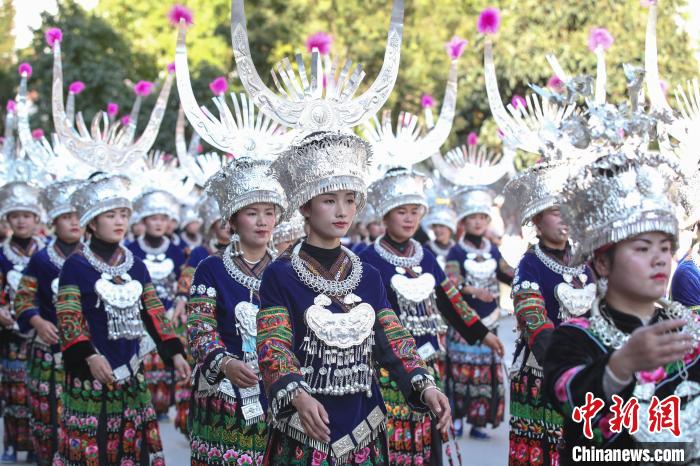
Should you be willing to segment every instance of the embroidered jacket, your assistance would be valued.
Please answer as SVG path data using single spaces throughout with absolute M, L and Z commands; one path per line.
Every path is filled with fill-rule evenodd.
M 605 368 L 614 349 L 604 343 L 603 339 L 593 331 L 588 318 L 578 317 L 564 322 L 553 332 L 550 345 L 544 360 L 544 391 L 555 407 L 564 417 L 564 446 L 561 460 L 563 465 L 572 464 L 572 446 L 593 446 L 599 448 L 629 448 L 636 444 L 627 427 L 614 422 L 612 392 L 609 399 L 604 390 L 603 383 Z M 676 438 L 666 429 L 661 433 L 649 434 L 650 420 L 661 413 L 663 408 L 659 405 L 650 410 L 652 394 L 662 401 L 676 390 L 683 380 L 680 362 L 675 362 L 655 371 L 639 373 L 629 384 L 616 394 L 621 400 L 620 408 L 634 396 L 639 403 L 638 414 L 638 434 L 647 434 L 646 441 L 662 442 L 671 441 L 687 441 L 700 435 L 698 420 L 700 413 L 700 394 L 680 397 L 680 418 L 681 438 Z M 583 429 L 584 425 L 571 419 L 574 409 L 585 405 L 587 392 L 603 401 L 604 405 L 592 419 L 592 440 L 586 437 Z M 607 312 L 616 327 L 624 333 L 630 333 L 644 324 L 636 317 L 607 307 Z M 700 383 L 700 344 L 685 359 L 688 381 Z M 664 318 L 660 311 L 649 322 L 654 324 Z M 685 461 L 690 461 L 690 456 L 686 455 Z
M 700 313 L 700 269 L 692 259 L 687 258 L 680 263 L 673 276 L 671 284 L 671 295 L 674 300 L 679 302 L 694 311 Z
M 3 251 L 4 247 L 0 247 L 0 304 L 8 304 L 13 300 L 21 279 L 22 273 L 25 267 L 14 264 Z M 22 257 L 31 257 L 39 251 L 44 248 L 45 244 L 38 238 L 33 238 L 26 250 L 21 249 L 10 241 L 9 246 L 13 252 Z
M 387 369 L 412 408 L 425 413 L 426 407 L 420 401 L 420 392 L 430 381 L 425 364 L 416 353 L 415 341 L 404 328 L 388 302 L 379 272 L 365 263 L 359 284 L 353 292 L 363 301 L 357 305 L 347 305 L 335 298 L 326 303 L 319 301 L 319 295 L 302 282 L 293 268 L 288 251 L 268 266 L 264 273 L 260 292 L 261 306 L 257 321 L 257 346 L 260 368 L 271 405 L 272 427 L 292 437 L 304 441 L 336 458 L 347 458 L 352 452 L 364 447 L 384 430 L 385 409 L 374 372 L 375 363 Z M 331 445 L 316 442 L 306 437 L 290 400 L 302 389 L 310 392 L 324 407 L 330 418 Z M 350 259 L 342 252 L 329 272 L 325 270 L 323 276 L 342 280 L 351 272 Z M 367 381 L 367 388 L 357 391 L 343 380 Z M 323 267 L 302 251 L 300 255 L 318 272 Z M 353 324 L 343 325 L 343 321 L 360 315 Z M 342 343 L 363 341 L 344 350 Z M 356 370 L 348 370 L 348 364 L 356 366 L 367 358 Z M 340 364 L 347 368 L 338 371 Z M 327 325 L 318 325 L 319 320 Z
M 68 257 L 60 274 L 56 310 L 65 370 L 81 378 L 92 378 L 85 359 L 89 356 L 98 352 L 105 356 L 113 370 L 123 366 L 131 366 L 131 373 L 137 372 L 132 365 L 133 359 L 140 356 L 140 340 L 121 338 L 110 341 L 108 333 L 108 316 L 103 303 L 99 300 L 95 286 L 101 275 L 88 261 L 82 252 L 75 252 Z M 155 343 L 159 353 L 165 362 L 169 363 L 175 354 L 184 352 L 182 344 L 174 331 L 170 322 L 165 316 L 165 309 L 157 296 L 146 267 L 140 259 L 134 257 L 134 262 L 128 273 L 132 279 L 139 282 L 143 288 L 140 298 L 140 316 L 146 330 Z M 118 250 L 114 262 L 121 260 L 121 250 Z
M 199 264 L 211 254 L 210 250 L 204 246 L 198 246 L 191 251 L 186 261 L 181 270 L 179 279 L 178 280 L 176 297 L 177 296 L 189 297 L 190 289 L 195 272 L 195 271 Z
M 437 310 L 442 317 L 470 343 L 475 343 L 483 339 L 488 331 L 472 308 L 464 301 L 452 282 L 447 277 L 439 265 L 434 255 L 425 246 L 421 246 L 423 250 L 423 257 L 420 263 L 421 274 L 430 274 L 434 279 L 435 285 L 434 290 Z M 392 278 L 397 274 L 396 267 L 381 257 L 372 244 L 359 255 L 362 261 L 371 265 L 379 271 L 382 278 L 390 305 L 397 313 L 403 323 L 408 316 L 402 312 L 396 288 L 392 285 Z M 441 348 L 437 334 L 426 334 L 420 335 L 412 334 L 419 349 L 425 348 L 419 352 L 426 360 L 431 360 L 438 356 Z M 419 276 L 415 271 L 407 269 L 405 273 L 413 279 Z M 387 243 L 383 242 L 384 247 L 390 250 L 391 246 Z M 432 346 L 432 351 L 428 350 L 428 345 Z
M 172 307 L 178 281 L 182 268 L 185 263 L 185 257 L 182 248 L 171 241 L 165 252 L 165 259 L 162 261 L 147 261 L 149 254 L 141 248 L 139 241 L 134 241 L 127 246 L 135 256 L 142 260 L 148 268 L 150 263 L 154 269 L 148 269 L 158 296 L 167 311 Z M 169 267 L 171 261 L 173 267 L 168 275 L 158 279 L 154 278 L 158 272 L 158 268 L 165 266 Z M 179 238 L 179 236 L 175 235 L 173 236 Z

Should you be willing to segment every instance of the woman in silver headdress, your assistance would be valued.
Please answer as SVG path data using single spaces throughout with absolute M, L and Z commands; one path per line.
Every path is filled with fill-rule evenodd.
M 0 355 L 2 359 L 0 389 L 4 406 L 3 415 L 5 434 L 3 462 L 15 462 L 17 451 L 33 451 L 29 428 L 28 392 L 25 381 L 26 377 L 27 339 L 20 334 L 16 321 L 15 296 L 21 280 L 23 271 L 34 254 L 45 247 L 43 240 L 35 235 L 42 212 L 39 200 L 39 190 L 22 181 L 13 181 L 0 188 L 0 217 L 6 219 L 12 231 L 12 235 L 3 242 L 0 252 L 0 285 L 2 286 L 0 300 Z
M 20 331 L 24 333 L 34 332 L 29 344 L 27 370 L 30 411 L 30 426 L 37 463 L 42 466 L 51 464 L 57 449 L 61 405 L 60 401 L 64 380 L 62 360 L 60 351 L 55 302 L 58 289 L 59 274 L 68 255 L 82 247 L 81 239 L 84 231 L 80 226 L 77 214 L 70 204 L 70 196 L 82 182 L 73 180 L 53 183 L 42 191 L 42 201 L 54 230 L 55 236 L 45 249 L 32 256 L 24 272 L 15 300 L 15 310 Z
M 156 416 L 141 370 L 141 360 L 156 347 L 165 362 L 173 365 L 179 377 L 186 379 L 190 374 L 190 367 L 184 358 L 184 350 L 168 319 L 145 265 L 120 243 L 126 234 L 132 204 L 125 196 L 128 190 L 128 180 L 123 176 L 96 174 L 72 195 L 71 202 L 78 213 L 81 226 L 87 227 L 91 237 L 88 245 L 70 256 L 65 262 L 60 276 L 56 308 L 66 379 L 61 422 L 64 428 L 59 441 L 56 463 L 68 465 L 89 464 L 111 465 L 130 464 L 163 464 L 164 460 Z

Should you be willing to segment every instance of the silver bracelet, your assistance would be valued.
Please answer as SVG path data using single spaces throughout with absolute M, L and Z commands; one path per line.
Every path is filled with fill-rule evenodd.
M 429 385 L 423 389 L 420 395 L 420 402 L 423 404 L 425 404 L 424 397 L 425 393 L 430 389 L 434 389 L 441 393 L 443 392 L 435 385 Z

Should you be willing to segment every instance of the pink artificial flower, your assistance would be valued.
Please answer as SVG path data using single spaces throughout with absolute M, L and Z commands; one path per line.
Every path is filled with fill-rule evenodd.
M 8 99 L 6 106 L 6 110 L 9 112 L 15 112 L 16 110 L 16 103 L 14 100 L 10 99 L 9 101 Z
M 668 94 L 668 91 L 670 87 L 667 81 L 662 79 L 660 79 L 659 83 L 663 94 L 666 95 Z
M 154 88 L 154 84 L 153 82 L 141 80 L 142 81 L 137 82 L 133 89 L 136 94 L 143 97 L 148 96 L 152 92 Z
M 468 42 L 467 40 L 455 35 L 450 41 L 445 44 L 445 47 L 449 56 L 452 60 L 459 58 L 462 54 Z
M 169 74 L 175 73 L 176 70 L 175 65 L 176 67 L 175 62 L 174 62 L 167 64 L 167 70 Z
M 81 81 L 75 81 L 69 85 L 69 92 L 75 94 L 75 95 L 79 94 L 84 91 L 86 87 L 85 83 Z
M 128 126 L 130 123 L 130 116 L 128 115 L 124 115 L 120 120 L 121 124 L 124 126 Z
M 203 150 L 203 148 L 202 144 L 198 144 L 196 150 L 198 154 L 202 152 Z
M 224 76 L 220 76 L 213 80 L 209 85 L 210 89 L 214 95 L 219 96 L 223 94 L 227 91 L 228 85 L 226 78 Z
M 169 11 L 167 16 L 169 21 L 172 26 L 177 26 L 183 21 L 185 25 L 189 26 L 189 25 L 193 24 L 193 15 L 192 10 L 183 5 L 175 4 Z
M 45 39 L 47 43 L 52 48 L 56 42 L 62 42 L 62 30 L 56 27 L 52 27 L 45 31 Z
M 44 137 L 44 132 L 41 128 L 37 128 L 37 129 L 32 130 L 31 134 L 34 140 L 35 139 L 40 139 Z
M 435 101 L 434 97 L 429 94 L 425 93 L 421 98 L 421 107 L 425 109 L 426 108 L 431 108 L 435 106 Z
M 517 109 L 522 107 L 523 109 L 527 108 L 527 103 L 524 97 L 521 96 L 516 94 L 512 97 L 511 102 L 512 106 Z
M 107 105 L 107 114 L 111 117 L 112 117 L 116 116 L 119 112 L 119 106 L 118 104 L 113 102 L 109 102 Z
M 484 34 L 496 34 L 500 27 L 501 18 L 499 9 L 494 7 L 488 7 L 482 11 L 478 19 L 477 24 L 477 29 L 479 33 Z
M 470 146 L 476 146 L 478 142 L 478 138 L 476 133 L 474 132 L 470 132 L 468 135 L 467 140 L 467 144 Z
M 642 382 L 647 383 L 657 383 L 665 378 L 667 374 L 664 367 L 659 367 L 652 371 L 643 371 L 639 372 L 639 378 Z
M 564 86 L 564 82 L 557 76 L 556 75 L 552 75 L 547 82 L 547 87 L 552 90 L 558 92 L 562 90 Z
M 651 6 L 656 4 L 657 3 L 656 0 L 640 0 L 640 5 L 645 8 L 649 8 Z
M 307 38 L 306 43 L 307 51 L 311 52 L 316 48 L 321 55 L 325 55 L 329 54 L 333 39 L 332 36 L 324 32 L 318 32 L 311 35 Z
M 609 49 L 614 42 L 614 38 L 608 30 L 604 28 L 592 28 L 589 33 L 588 43 L 588 47 L 591 52 L 595 52 L 595 51 L 599 46 L 605 51 Z
M 26 74 L 27 78 L 31 77 L 32 73 L 32 68 L 30 64 L 25 62 L 24 62 L 19 65 L 18 70 L 19 74 L 22 75 Z

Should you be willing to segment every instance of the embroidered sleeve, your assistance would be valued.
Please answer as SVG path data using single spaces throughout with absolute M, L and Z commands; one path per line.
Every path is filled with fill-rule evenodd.
M 452 283 L 457 288 L 461 287 L 464 281 L 462 275 L 461 270 L 461 266 L 459 261 L 453 260 L 448 260 L 445 265 L 445 273 L 447 277 Z
M 549 340 L 549 335 L 554 328 L 552 321 L 548 318 L 544 298 L 540 290 L 537 275 L 526 262 L 528 257 L 524 257 L 515 272 L 511 296 L 513 300 L 516 321 L 523 340 L 534 353 L 537 360 L 542 362 Z
M 217 303 L 216 299 L 217 293 L 205 271 L 200 267 L 194 276 L 194 284 L 189 291 L 190 295 L 187 306 L 188 316 L 188 344 L 192 355 L 208 382 L 212 384 L 221 379 L 223 375 L 219 371 L 221 359 L 226 353 L 226 348 L 220 338 L 217 328 L 216 311 Z
M 143 307 L 141 313 L 141 317 L 149 334 L 153 339 L 163 360 L 167 362 L 176 354 L 180 353 L 184 355 L 184 349 L 180 340 L 177 336 L 170 321 L 166 318 L 164 306 L 157 296 L 155 288 L 152 283 L 148 282 L 144 286 L 141 298 Z
M 61 348 L 64 354 L 69 350 L 74 347 L 82 346 L 81 343 L 85 343 L 92 347 L 90 333 L 82 312 L 80 288 L 76 285 L 64 285 L 59 287 L 56 306 L 57 316 L 61 341 Z M 93 347 L 91 354 L 95 352 Z
M 294 333 L 288 309 L 288 303 L 283 294 L 273 270 L 268 268 L 263 276 L 260 292 L 261 308 L 257 317 L 257 349 L 259 366 L 271 406 L 271 411 L 274 418 L 286 417 L 293 413 L 291 402 L 301 389 L 308 390 L 301 371 L 300 363 L 293 351 Z
M 436 288 L 437 305 L 442 315 L 455 330 L 469 343 L 474 344 L 482 340 L 488 334 L 489 330 L 481 321 L 478 315 L 468 304 L 449 279 L 443 276 L 440 286 Z
M 36 277 L 28 275 L 26 271 L 19 284 L 18 290 L 15 296 L 14 306 L 17 317 L 17 321 L 21 332 L 25 333 L 32 329 L 29 323 L 32 317 L 39 315 L 38 301 L 37 297 L 38 281 Z
M 186 264 L 183 267 L 178 280 L 177 287 L 177 291 L 176 296 L 182 296 L 187 297 L 190 293 L 190 289 L 192 284 L 195 272 L 195 267 Z

